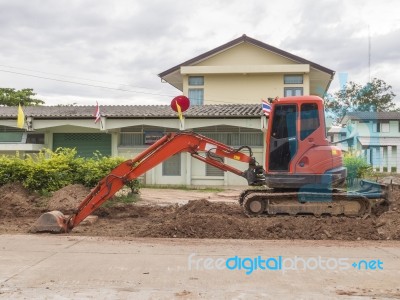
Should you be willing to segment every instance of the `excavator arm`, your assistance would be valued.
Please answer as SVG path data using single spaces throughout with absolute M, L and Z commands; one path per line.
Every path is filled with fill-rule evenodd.
M 69 232 L 86 218 L 124 186 L 128 182 L 137 178 L 143 174 L 174 155 L 182 152 L 186 152 L 190 153 L 192 157 L 218 168 L 224 171 L 228 171 L 247 179 L 249 185 L 263 185 L 265 182 L 265 173 L 263 167 L 257 164 L 254 158 L 250 147 L 246 146 L 235 149 L 217 141 L 189 131 L 183 131 L 175 133 L 169 133 L 134 158 L 126 161 L 122 163 L 110 172 L 107 176 L 103 178 L 91 192 L 81 203 L 74 214 L 67 218 L 61 213 L 57 211 L 43 214 L 30 231 L 37 232 L 49 231 L 54 232 Z M 250 166 L 244 172 L 224 163 L 223 157 L 246 163 Z M 242 152 L 242 150 L 248 150 L 248 154 Z

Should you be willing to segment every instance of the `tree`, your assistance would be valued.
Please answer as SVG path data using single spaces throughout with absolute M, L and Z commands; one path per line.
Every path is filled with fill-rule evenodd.
M 16 90 L 12 88 L 0 88 L 0 106 L 17 106 L 20 104 L 23 106 L 31 106 L 40 105 L 44 104 L 44 101 L 38 99 L 32 98 L 37 94 L 33 92 L 33 89 L 26 89 Z
M 397 111 L 398 109 L 393 101 L 396 95 L 392 92 L 392 86 L 388 85 L 385 81 L 375 78 L 372 81 L 363 86 L 351 81 L 343 88 L 338 91 L 333 95 L 326 95 L 325 97 L 327 112 L 333 114 L 334 118 L 338 121 L 348 112 L 357 111 L 374 111 L 378 112 L 387 111 Z

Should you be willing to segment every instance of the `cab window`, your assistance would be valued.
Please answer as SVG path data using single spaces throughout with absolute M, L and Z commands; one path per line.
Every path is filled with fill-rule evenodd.
M 313 133 L 320 126 L 318 110 L 318 105 L 315 103 L 307 103 L 301 105 L 301 122 L 300 139 L 303 140 Z

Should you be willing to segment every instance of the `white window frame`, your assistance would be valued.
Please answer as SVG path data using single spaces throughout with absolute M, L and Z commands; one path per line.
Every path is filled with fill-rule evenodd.
M 203 105 L 204 103 L 204 76 L 194 75 L 188 77 L 188 87 L 189 85 L 188 92 L 188 98 L 190 99 L 191 105 Z M 193 96 L 193 93 L 197 94 L 200 93 L 200 97 L 196 95 L 197 96 Z
M 191 86 L 204 86 L 204 76 L 189 76 L 188 79 L 188 85 Z
M 390 123 L 388 122 L 380 122 L 380 130 L 381 128 L 380 132 L 383 133 L 389 133 L 390 131 Z
M 192 105 L 203 105 L 204 103 L 204 89 L 202 88 L 189 88 L 188 91 L 188 96 L 190 100 L 191 104 Z M 196 92 L 194 91 L 198 92 L 196 91 L 200 92 L 201 90 L 201 97 L 198 98 L 191 95 L 192 92 Z
M 284 76 L 284 84 L 302 84 L 304 83 L 304 79 L 302 74 L 287 74 L 285 75 Z
M 285 87 L 284 90 L 284 96 L 286 97 L 291 96 L 302 96 L 304 92 L 304 91 L 303 87 Z M 294 94 L 292 95 L 287 95 L 287 92 L 290 91 L 294 92 Z M 296 91 L 300 91 L 300 95 L 297 95 L 296 92 Z

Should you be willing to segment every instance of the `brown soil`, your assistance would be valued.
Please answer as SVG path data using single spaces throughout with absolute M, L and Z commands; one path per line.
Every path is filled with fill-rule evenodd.
M 73 211 L 86 196 L 90 193 L 90 189 L 82 185 L 78 184 L 72 184 L 74 185 L 69 185 L 53 193 L 52 197 L 48 201 L 48 210 L 52 211 L 53 210 L 57 210 L 61 211 L 66 214 L 72 213 Z
M 76 227 L 74 233 L 90 235 L 101 235 L 147 237 L 194 238 L 270 239 L 299 239 L 318 240 L 322 239 L 355 240 L 359 239 L 368 240 L 387 239 L 379 234 L 376 227 L 376 218 L 363 219 L 359 218 L 334 217 L 318 218 L 311 216 L 301 216 L 297 217 L 283 216 L 251 218 L 246 217 L 238 204 L 231 204 L 212 202 L 205 200 L 194 200 L 181 207 L 175 206 L 164 207 L 144 206 L 133 205 L 107 209 L 107 218 L 101 218 L 95 226 Z
M 19 217 L 32 215 L 32 213 L 36 213 L 41 210 L 37 206 L 40 198 L 38 195 L 30 193 L 28 190 L 19 183 L 12 183 L 0 187 L 0 217 Z
M 222 202 L 210 200 L 193 200 L 184 205 L 171 204 L 166 206 L 158 205 L 130 204 L 121 204 L 110 207 L 102 207 L 94 213 L 100 217 L 94 225 L 76 227 L 70 234 L 99 236 L 143 237 L 184 238 L 223 238 L 246 239 L 296 239 L 319 240 L 331 239 L 338 240 L 365 240 L 400 239 L 400 211 L 396 209 L 378 216 L 371 216 L 367 218 L 330 217 L 298 216 L 281 216 L 249 218 L 244 215 L 240 206 L 236 203 Z M 0 233 L 26 233 L 39 215 L 42 210 L 37 207 L 38 197 L 31 194 L 19 184 L 0 186 Z M 55 193 L 48 201 L 48 209 L 60 210 L 64 213 L 70 213 L 88 194 L 89 190 L 79 185 L 70 185 Z M 393 199 L 398 199 L 399 189 L 393 195 Z
M 379 217 L 377 221 L 377 230 L 380 235 L 385 237 L 389 239 L 395 239 L 400 240 L 400 185 L 395 183 L 393 179 L 389 178 L 386 182 L 387 183 L 393 182 L 391 183 L 396 184 L 391 187 L 390 198 L 390 211 L 385 212 L 381 215 Z M 398 181 L 400 178 L 394 178 Z

